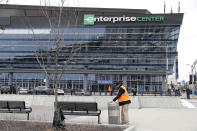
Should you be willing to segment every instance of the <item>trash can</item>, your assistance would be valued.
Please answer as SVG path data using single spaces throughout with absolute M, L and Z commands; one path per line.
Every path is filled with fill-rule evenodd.
M 114 102 L 109 102 L 108 105 L 108 123 L 111 124 L 120 124 L 120 114 L 119 107 L 118 103 Z

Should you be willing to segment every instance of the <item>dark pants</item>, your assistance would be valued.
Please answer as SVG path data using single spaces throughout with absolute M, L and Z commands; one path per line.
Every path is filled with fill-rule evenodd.
M 187 99 L 190 99 L 190 93 L 186 93 L 187 95 Z

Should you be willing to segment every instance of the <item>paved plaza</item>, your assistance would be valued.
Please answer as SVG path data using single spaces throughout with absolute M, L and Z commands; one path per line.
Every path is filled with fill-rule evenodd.
M 148 108 L 136 109 L 130 108 L 129 111 L 129 117 L 130 123 L 128 124 L 135 126 L 136 130 L 137 131 L 197 131 L 197 109 L 194 104 L 194 108 L 190 108 L 186 106 L 184 106 L 181 108 L 176 109 L 166 108 L 168 109 L 160 108 Z M 52 122 L 53 116 L 53 112 L 54 110 L 52 106 L 32 106 L 33 110 L 33 111 L 30 115 L 30 120 L 33 121 L 43 121 Z M 66 118 L 65 122 L 68 123 L 74 123 L 97 124 L 97 117 L 95 116 L 66 116 Z M 24 114 L 7 114 L 1 113 L 0 119 L 17 120 L 26 120 L 26 115 Z M 108 124 L 108 110 L 106 109 L 100 109 L 102 110 L 101 117 L 101 124 Z M 194 100 L 190 100 L 182 99 L 185 101 L 190 102 L 190 104 L 195 103 L 197 103 L 197 100 L 193 99 Z

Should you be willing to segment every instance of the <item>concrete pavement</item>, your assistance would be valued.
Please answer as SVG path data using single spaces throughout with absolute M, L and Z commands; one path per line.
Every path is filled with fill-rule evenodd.
M 130 112 L 130 124 L 131 124 L 135 125 L 136 129 L 136 131 L 196 131 L 197 129 L 197 120 L 196 116 L 197 114 L 197 110 L 195 109 L 156 109 L 158 108 L 152 109 L 154 108 L 150 109 L 145 108 L 147 109 L 131 109 Z
M 167 109 L 153 108 L 133 109 L 129 108 L 129 115 L 130 125 L 132 125 L 136 127 L 136 131 L 196 131 L 197 129 L 197 109 Z M 33 106 L 33 111 L 30 116 L 30 120 L 37 121 L 52 121 L 53 117 L 53 107 L 41 106 Z M 66 116 L 66 120 L 64 120 L 68 123 L 81 123 L 96 124 L 97 122 L 97 117 L 95 116 Z M 24 120 L 26 119 L 26 115 L 22 114 L 5 114 L 1 113 L 0 119 L 20 120 Z M 108 124 L 108 112 L 105 108 L 105 110 L 102 110 L 101 119 L 101 123 L 104 124 Z
M 142 109 L 129 109 L 129 115 L 130 125 L 131 125 L 135 126 L 136 130 L 137 131 L 196 131 L 197 129 L 197 110 L 195 109 L 165 109 L 153 108 L 147 109 L 149 108 L 146 108 Z M 97 118 L 95 117 L 87 117 L 83 116 L 81 117 L 77 117 L 69 119 L 67 119 L 67 122 L 71 122 L 90 123 L 88 124 L 95 123 L 93 124 L 97 123 Z M 102 110 L 101 120 L 102 124 L 107 124 L 108 122 L 108 114 L 107 110 Z
M 129 117 L 130 123 L 128 124 L 135 126 L 136 130 L 137 131 L 197 131 L 197 106 L 194 107 L 196 108 L 188 108 L 187 106 L 180 108 L 144 108 L 138 109 L 130 108 L 133 106 L 130 106 L 129 111 Z M 30 115 L 30 120 L 35 121 L 43 121 L 52 122 L 53 118 L 53 114 L 54 110 L 52 106 L 30 105 L 33 109 L 33 111 Z M 65 122 L 68 123 L 78 123 L 93 124 L 97 124 L 97 117 L 95 116 L 65 116 L 66 118 Z M 24 114 L 16 114 L 0 113 L 0 119 L 15 120 L 26 120 L 26 115 Z M 108 124 L 108 110 L 105 108 L 99 108 L 102 110 L 101 117 L 101 124 Z M 197 100 L 192 100 L 193 103 L 197 103 Z M 189 100 L 183 99 L 187 102 L 191 102 L 191 100 L 187 101 Z

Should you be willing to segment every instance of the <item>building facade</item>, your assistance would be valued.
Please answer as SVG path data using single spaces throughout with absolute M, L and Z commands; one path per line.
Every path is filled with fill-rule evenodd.
M 35 79 L 38 84 L 41 79 L 46 79 L 47 83 L 52 83 L 44 76 L 43 68 L 38 61 L 39 58 L 44 65 L 44 69 L 51 75 L 55 73 L 57 66 L 59 70 L 64 70 L 61 83 L 63 88 L 71 87 L 74 88 L 78 87 L 88 89 L 105 90 L 109 84 L 113 84 L 113 82 L 118 81 L 122 82 L 128 89 L 137 88 L 137 90 L 152 91 L 166 90 L 166 79 L 169 74 L 174 74 L 178 79 L 178 57 L 177 46 L 181 24 L 182 24 L 183 14 L 153 14 L 146 10 L 124 9 L 88 8 L 84 8 L 64 7 L 60 19 L 57 7 L 25 6 L 13 5 L 2 5 L 0 8 L 0 61 L 1 83 L 15 84 L 21 82 L 23 77 L 25 82 L 30 81 L 28 86 L 35 86 Z M 61 48 L 57 58 L 57 43 L 60 42 Z M 58 66 L 57 64 L 54 58 L 58 59 Z

